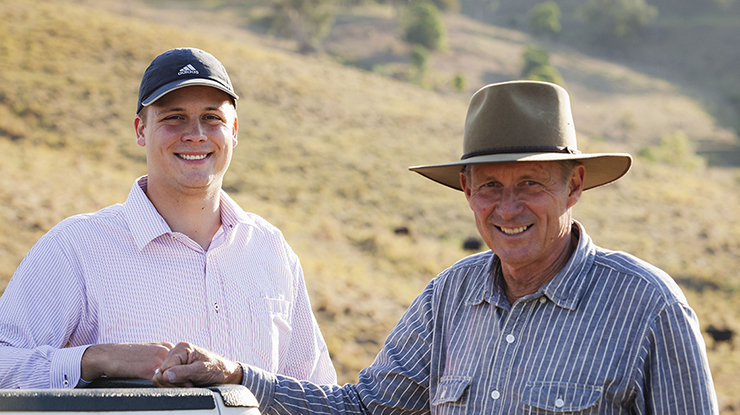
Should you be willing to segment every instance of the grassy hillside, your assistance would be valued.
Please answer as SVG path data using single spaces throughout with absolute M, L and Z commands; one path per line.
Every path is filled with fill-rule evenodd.
M 209 25 L 209 13 L 189 14 L 187 10 L 157 14 L 146 8 L 85 1 L 0 1 L 0 149 L 6 157 L 0 165 L 0 290 L 34 241 L 63 217 L 123 201 L 135 177 L 145 173 L 144 150 L 135 144 L 132 124 L 140 75 L 153 57 L 170 47 L 193 46 L 209 50 L 223 61 L 239 94 L 240 142 L 224 184 L 229 192 L 245 209 L 258 213 L 282 229 L 304 265 L 313 304 L 342 382 L 353 381 L 359 369 L 371 362 L 386 335 L 411 300 L 434 275 L 463 256 L 461 241 L 477 233 L 463 196 L 406 171 L 407 166 L 458 158 L 468 93 L 433 92 L 318 57 L 304 57 L 263 46 L 272 41 L 234 27 Z M 639 157 L 633 172 L 615 185 L 587 192 L 575 212 L 598 244 L 631 252 L 667 270 L 679 280 L 703 323 L 740 329 L 740 232 L 740 171 L 705 167 L 677 140 L 654 148 L 652 161 Z M 699 104 L 669 82 L 563 48 L 552 59 L 565 76 L 572 96 L 582 151 L 629 151 L 636 155 L 646 145 L 657 146 L 663 136 L 680 132 L 690 140 L 731 138 Z M 467 53 L 451 47 L 449 54 L 468 61 L 484 75 L 512 79 L 527 34 L 450 17 L 451 37 L 472 48 Z M 722 347 L 709 353 L 722 406 L 740 408 L 740 354 Z M 398 236 L 392 231 L 398 226 L 409 226 L 410 236 Z M 482 58 L 470 57 L 482 51 L 491 54 Z

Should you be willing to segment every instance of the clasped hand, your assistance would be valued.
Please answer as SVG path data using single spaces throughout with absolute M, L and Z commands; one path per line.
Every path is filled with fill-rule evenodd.
M 179 343 L 169 351 L 162 364 L 155 372 L 152 381 L 157 387 L 188 387 L 221 384 L 241 384 L 243 373 L 241 365 L 203 348 L 187 343 Z

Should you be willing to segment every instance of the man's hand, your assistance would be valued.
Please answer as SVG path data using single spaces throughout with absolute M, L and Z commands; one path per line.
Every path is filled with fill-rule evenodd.
M 179 343 L 170 351 L 162 365 L 152 379 L 155 385 L 161 387 L 188 387 L 219 384 L 240 384 L 243 376 L 242 366 L 210 351 L 188 343 Z
M 159 343 L 132 343 L 92 345 L 86 349 L 81 362 L 81 377 L 88 382 L 104 375 L 110 378 L 126 378 L 149 379 L 154 375 L 155 371 L 164 361 L 168 353 L 173 347 L 172 343 L 163 342 Z

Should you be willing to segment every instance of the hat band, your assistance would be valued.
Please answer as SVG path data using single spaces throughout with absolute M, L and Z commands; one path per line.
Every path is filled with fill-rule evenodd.
M 581 154 L 579 150 L 570 149 L 569 147 L 553 146 L 525 146 L 521 147 L 515 147 L 497 148 L 477 150 L 467 153 L 460 158 L 463 160 L 474 157 L 497 154 L 528 153 L 556 153 L 577 154 Z

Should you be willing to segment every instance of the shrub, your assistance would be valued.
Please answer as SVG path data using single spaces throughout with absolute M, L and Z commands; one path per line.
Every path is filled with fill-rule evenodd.
M 332 0 L 277 0 L 272 4 L 274 15 L 271 22 L 275 31 L 289 33 L 298 42 L 299 52 L 304 53 L 315 52 L 318 48 L 320 41 L 327 36 L 335 20 Z
M 622 43 L 633 40 L 637 37 L 641 29 L 657 17 L 658 12 L 657 8 L 646 4 L 644 0 L 587 0 L 587 2 L 575 9 L 576 16 L 584 22 L 594 39 L 605 44 Z
M 556 35 L 560 33 L 562 28 L 560 23 L 561 11 L 557 3 L 553 1 L 548 1 L 543 3 L 539 3 L 529 11 L 529 22 L 532 32 L 538 35 L 550 34 L 551 35 Z
M 460 73 L 457 73 L 454 78 L 453 81 L 453 85 L 456 91 L 464 91 L 466 86 L 466 84 L 464 74 Z
M 424 73 L 428 69 L 429 59 L 429 52 L 424 46 L 416 44 L 418 45 L 414 45 L 410 54 L 410 61 L 412 66 L 420 73 Z
M 642 148 L 638 154 L 642 157 L 648 160 L 683 168 L 687 170 L 692 170 L 704 166 L 705 162 L 701 157 L 696 154 L 694 146 L 686 135 L 681 132 L 677 132 L 662 137 L 659 144 Z
M 557 69 L 550 65 L 548 52 L 543 48 L 533 45 L 528 45 L 523 54 L 523 67 L 521 73 L 521 77 L 525 79 L 549 82 L 555 83 L 564 87 L 564 82 L 561 75 Z
M 404 34 L 404 40 L 413 44 L 418 44 L 428 49 L 439 49 L 443 47 L 446 34 L 446 29 L 436 6 L 432 3 L 422 1 L 414 3 L 408 8 L 402 21 L 402 26 Z

